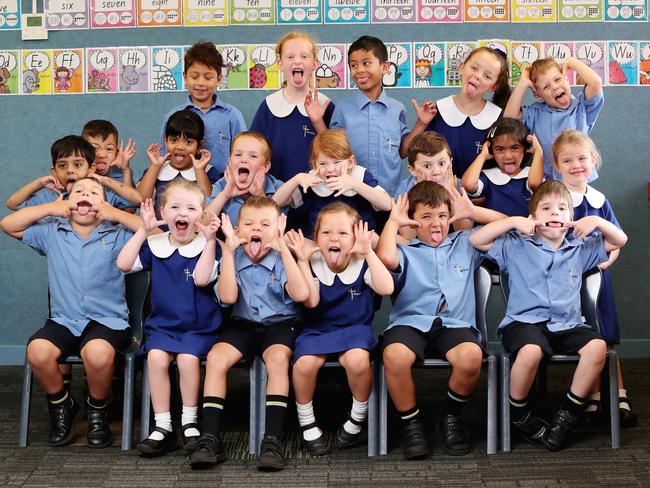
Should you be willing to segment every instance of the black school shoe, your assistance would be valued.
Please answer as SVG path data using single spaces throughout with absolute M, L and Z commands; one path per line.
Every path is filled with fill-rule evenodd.
M 104 448 L 110 446 L 112 443 L 112 438 L 110 430 L 110 425 L 108 417 L 108 406 L 101 409 L 96 409 L 88 405 L 87 408 L 87 441 L 90 448 Z
M 173 431 L 168 431 L 160 427 L 155 427 L 152 432 L 157 432 L 163 435 L 163 440 L 156 440 L 149 437 L 145 439 L 136 445 L 136 449 L 141 456 L 146 457 L 158 457 L 176 449 L 176 437 Z
M 300 427 L 300 429 L 303 434 L 301 437 L 303 448 L 308 454 L 315 456 L 322 456 L 328 453 L 329 451 L 326 435 L 321 431 L 321 436 L 313 440 L 306 440 L 304 437 L 304 432 L 312 428 L 317 427 L 316 421 L 311 423 Z
M 336 448 L 344 450 L 353 448 L 361 444 L 363 440 L 362 437 L 362 430 L 355 434 L 348 433 L 344 428 L 345 424 L 348 420 L 357 426 L 362 427 L 364 422 L 360 422 L 353 419 L 349 415 L 347 419 L 339 427 L 336 433 L 335 440 L 334 444 Z
M 547 428 L 549 427 L 547 422 L 533 414 L 532 411 L 528 411 L 524 417 L 518 420 L 513 420 L 511 423 L 517 433 L 525 440 L 531 444 L 536 445 L 543 445 L 542 438 L 546 432 Z
M 187 429 L 193 428 L 199 430 L 198 424 L 194 423 L 189 423 L 181 426 L 183 447 L 186 452 L 191 452 L 195 449 L 201 434 L 192 436 L 187 436 L 185 433 Z
M 568 436 L 578 422 L 578 416 L 566 408 L 560 407 L 555 414 L 552 421 L 541 439 L 544 446 L 551 451 L 557 451 L 561 449 Z
M 441 416 L 439 423 L 442 436 L 443 444 L 442 448 L 445 453 L 449 455 L 458 456 L 468 454 L 471 450 L 471 443 L 460 416 L 448 413 Z
M 619 396 L 619 407 L 620 423 L 621 427 L 626 428 L 631 428 L 636 427 L 637 423 L 637 415 L 631 411 L 631 403 L 627 398 L 623 396 Z M 629 409 L 620 408 L 620 404 L 626 402 L 630 408 Z
M 286 461 L 284 455 L 284 451 L 282 443 L 277 437 L 271 436 L 265 436 L 261 442 L 260 453 L 257 466 L 258 470 L 265 471 L 277 471 L 281 470 L 285 467 Z
M 211 433 L 204 432 L 200 436 L 196 444 L 196 446 L 189 456 L 189 464 L 194 469 L 200 469 L 212 466 L 222 462 L 225 460 L 225 455 L 223 451 L 221 439 Z
M 75 423 L 81 418 L 80 405 L 70 394 L 70 402 L 63 402 L 55 406 L 49 404 L 49 411 L 50 429 L 48 442 L 50 446 L 57 447 L 63 446 L 70 443 L 74 435 L 74 429 Z
M 423 426 L 419 418 L 413 418 L 407 422 L 403 429 L 403 452 L 405 459 L 412 460 L 421 459 L 426 457 L 430 454 L 426 439 Z

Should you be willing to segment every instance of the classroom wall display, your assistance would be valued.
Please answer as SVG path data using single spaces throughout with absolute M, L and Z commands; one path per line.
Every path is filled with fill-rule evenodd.
M 606 61 L 605 56 L 607 48 L 605 41 L 579 41 L 574 43 L 575 57 L 587 65 L 597 73 L 602 80 L 606 80 Z M 576 76 L 575 82 L 579 85 L 583 84 L 583 80 Z
M 414 0 L 372 0 L 371 5 L 371 23 L 392 23 L 415 22 L 416 18 L 416 9 Z
M 317 67 L 314 73 L 314 80 L 311 86 L 316 86 L 317 89 L 345 89 L 347 77 L 346 44 L 319 44 L 317 47 Z
M 118 72 L 119 76 L 118 85 L 118 92 L 149 92 L 149 55 L 150 51 L 149 47 L 118 47 Z
M 231 25 L 271 25 L 275 24 L 275 7 L 274 0 L 230 0 L 230 13 L 231 11 L 230 22 Z
M 563 66 L 567 58 L 574 56 L 574 42 L 546 42 L 542 44 L 542 58 L 552 58 L 561 66 Z M 567 73 L 570 84 L 575 84 L 575 74 L 572 70 Z
M 556 0 L 512 0 L 511 5 L 511 18 L 513 23 L 524 22 L 557 22 L 557 5 Z
M 644 22 L 648 20 L 648 4 L 647 0 L 605 0 L 605 21 L 611 21 L 634 22 Z
M 85 52 L 86 68 L 86 93 L 117 93 L 117 80 L 118 74 L 117 70 L 118 48 L 86 48 Z
M 509 0 L 465 0 L 464 4 L 465 14 L 464 18 L 465 22 L 505 22 L 509 21 L 510 13 L 510 5 Z
M 7 30 L 18 29 L 20 28 L 21 14 L 21 7 L 20 0 L 0 0 L 0 30 Z
M 369 6 L 369 0 L 324 0 L 324 24 L 366 23 L 370 23 Z
M 79 94 L 84 92 L 84 53 L 82 48 L 69 50 L 53 50 L 53 93 L 56 94 Z
M 639 42 L 633 41 L 607 41 L 608 65 L 608 83 L 611 85 L 639 85 L 640 76 L 638 72 L 639 68 Z
M 249 45 L 248 48 L 249 83 L 248 88 L 253 89 L 280 89 L 280 77 L 274 45 L 266 44 L 260 45 Z
M 639 53 L 640 57 L 639 64 L 639 85 L 650 85 L 650 42 L 646 41 L 639 42 Z
M 0 95 L 15 95 L 19 94 L 20 74 L 19 66 L 20 52 L 19 50 L 8 50 L 6 51 L 0 51 Z
M 136 27 L 136 9 L 135 0 L 90 0 L 91 26 L 94 29 L 119 28 Z
M 41 95 L 52 94 L 52 50 L 47 49 L 45 50 L 21 50 L 21 94 L 26 95 Z
M 227 45 L 217 45 L 216 47 L 222 55 L 224 64 L 222 71 L 222 77 L 219 89 L 230 90 L 241 90 L 249 88 L 249 62 L 247 46 Z M 266 73 L 266 68 L 263 69 Z
M 172 27 L 182 25 L 182 6 L 179 0 L 137 0 L 136 5 L 137 9 L 137 24 L 141 27 Z
M 179 46 L 163 46 L 161 47 L 151 47 L 151 54 L 150 92 L 171 92 L 183 90 L 183 47 Z
M 478 46 L 477 42 L 445 42 L 445 86 L 450 87 L 455 87 L 460 86 L 460 68 L 462 63 L 472 50 Z
M 559 22 L 596 22 L 603 21 L 604 17 L 603 10 L 603 0 L 558 0 Z
M 535 61 L 540 58 L 542 51 L 542 43 L 538 41 L 511 41 L 511 55 L 509 56 L 511 65 L 511 82 L 513 86 L 516 86 L 519 82 L 522 72 Z
M 383 77 L 383 83 L 385 87 L 404 88 L 408 88 L 412 87 L 412 43 L 386 43 L 388 54 L 389 67 L 388 71 Z
M 189 27 L 199 27 L 222 26 L 228 25 L 228 4 L 227 0 L 183 0 L 183 25 Z
M 441 87 L 445 86 L 445 47 L 444 43 L 432 42 L 416 43 L 413 48 L 414 58 L 413 67 L 414 71 L 413 80 L 414 78 L 414 88 Z
M 89 5 L 87 0 L 43 0 L 46 22 L 46 26 L 48 30 L 60 30 L 87 29 L 90 27 L 89 14 Z
M 416 0 L 417 4 L 417 19 L 418 23 L 422 22 L 439 23 L 462 22 L 462 0 Z
M 279 25 L 286 24 L 322 24 L 322 0 L 277 0 L 277 22 Z

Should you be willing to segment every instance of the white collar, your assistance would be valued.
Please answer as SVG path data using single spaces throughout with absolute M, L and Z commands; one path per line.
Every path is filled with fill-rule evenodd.
M 159 258 L 169 258 L 177 249 L 181 256 L 188 258 L 193 258 L 200 254 L 204 249 L 206 242 L 205 236 L 199 232 L 191 242 L 175 249 L 171 244 L 169 239 L 170 231 L 164 233 L 148 236 L 147 241 L 153 255 Z
M 176 178 L 179 174 L 185 179 L 191 181 L 196 181 L 196 176 L 195 171 L 193 166 L 185 170 L 178 170 L 171 166 L 171 165 L 167 160 L 163 165 L 158 175 L 157 179 L 161 181 L 170 181 Z M 209 163 L 205 168 L 206 174 L 212 167 Z
M 266 102 L 269 109 L 274 116 L 281 118 L 289 116 L 297 106 L 299 111 L 303 116 L 307 117 L 308 115 L 305 108 L 304 103 L 296 104 L 291 103 L 286 100 L 283 95 L 283 88 L 271 94 L 266 97 Z M 325 95 L 319 92 L 318 95 L 319 104 L 324 104 L 329 98 Z
M 477 129 L 482 130 L 488 129 L 498 118 L 502 109 L 490 101 L 486 101 L 486 105 L 479 114 L 469 116 L 461 112 L 453 100 L 453 95 L 445 98 L 441 99 L 436 102 L 438 112 L 446 123 L 453 127 L 461 126 L 466 120 L 469 117 L 473 126 Z
M 327 187 L 325 183 L 321 183 L 311 187 L 315 194 L 321 197 L 327 197 L 335 193 L 335 192 Z M 363 166 L 355 165 L 352 169 L 350 175 L 355 179 L 362 181 L 366 170 Z M 352 190 L 343 193 L 342 195 L 350 197 L 354 196 L 358 193 Z M 315 175 L 315 170 L 310 170 L 309 174 Z
M 511 176 L 503 172 L 497 167 L 482 170 L 483 174 L 494 184 L 499 186 L 503 186 L 509 183 L 513 179 L 522 179 L 527 178 L 531 167 L 526 166 L 517 175 Z
M 348 266 L 342 272 L 338 273 L 333 272 L 328 266 L 320 250 L 312 255 L 310 262 L 312 270 L 320 282 L 327 286 L 331 286 L 334 282 L 336 276 L 338 276 L 341 282 L 347 285 L 354 283 L 358 278 L 361 272 L 364 262 L 364 258 L 356 254 L 351 257 Z
M 588 185 L 587 190 L 584 194 L 572 191 L 570 191 L 573 203 L 573 208 L 580 206 L 582 203 L 585 197 L 590 206 L 596 209 L 601 208 L 604 204 L 606 200 L 604 194 L 592 187 Z

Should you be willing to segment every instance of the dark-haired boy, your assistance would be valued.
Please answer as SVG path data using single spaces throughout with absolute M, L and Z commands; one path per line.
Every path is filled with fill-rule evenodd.
M 96 119 L 87 122 L 83 127 L 81 136 L 91 144 L 95 150 L 95 159 L 93 163 L 93 170 L 96 175 L 107 176 L 118 182 L 122 182 L 126 185 L 132 188 L 134 187 L 131 170 L 129 164 L 130 160 L 135 156 L 135 145 L 131 139 L 128 140 L 125 148 L 123 140 L 118 146 L 118 131 L 114 124 L 109 121 L 100 119 Z

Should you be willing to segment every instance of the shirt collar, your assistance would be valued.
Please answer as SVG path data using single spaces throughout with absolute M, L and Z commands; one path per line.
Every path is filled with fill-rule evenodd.
M 564 239 L 561 245 L 557 250 L 550 246 L 547 241 L 543 240 L 536 234 L 528 236 L 521 236 L 526 240 L 527 240 L 537 246 L 542 247 L 550 251 L 555 252 L 563 249 L 567 247 L 575 247 L 581 245 L 581 240 L 577 238 L 570 233 L 566 234 Z
M 363 266 L 364 258 L 356 254 L 351 257 L 348 265 L 342 272 L 338 273 L 331 270 L 327 264 L 320 250 L 312 255 L 310 262 L 312 270 L 320 282 L 327 286 L 331 286 L 334 282 L 336 276 L 338 276 L 341 282 L 347 285 L 354 283 L 358 278 Z
M 453 96 L 449 96 L 436 102 L 438 112 L 446 123 L 453 127 L 461 126 L 466 120 L 469 117 L 473 126 L 477 129 L 482 130 L 488 129 L 498 118 L 502 109 L 490 101 L 486 101 L 486 105 L 480 113 L 475 115 L 469 115 L 462 113 L 453 100 Z
M 311 187 L 315 194 L 321 197 L 326 197 L 330 196 L 335 193 L 335 192 L 327 187 L 325 183 L 321 183 Z M 363 181 L 364 175 L 366 170 L 363 166 L 355 165 L 352 169 L 350 175 L 354 178 L 360 181 Z M 354 196 L 358 193 L 352 190 L 350 190 L 343 193 L 342 195 L 350 197 Z M 315 171 L 312 169 L 308 174 L 315 175 Z
M 218 108 L 223 108 L 225 107 L 219 98 L 215 93 L 213 96 L 213 101 L 209 108 L 208 107 L 208 111 Z M 192 100 L 191 94 L 187 96 L 189 101 L 185 108 L 188 109 L 195 108 L 203 112 L 203 109 L 200 109 Z
M 280 257 L 279 252 L 272 250 L 265 255 L 259 262 L 255 262 L 247 255 L 242 246 L 240 246 L 237 250 L 235 263 L 236 271 L 239 272 L 245 268 L 257 265 L 261 265 L 271 271 L 274 269 L 277 261 Z
M 388 107 L 388 96 L 385 90 L 386 89 L 382 89 L 379 98 L 374 102 L 366 95 L 360 90 L 358 90 L 355 96 L 355 101 L 359 110 L 361 110 L 370 103 L 380 103 Z
M 503 172 L 497 167 L 486 169 L 482 171 L 485 176 L 494 184 L 499 186 L 503 186 L 509 183 L 513 179 L 517 180 L 527 178 L 529 174 L 530 167 L 526 166 L 517 175 L 511 176 Z
M 107 222 L 101 221 L 95 227 L 91 233 L 91 238 L 93 234 L 102 234 L 113 231 L 117 228 L 115 225 L 109 224 Z M 47 217 L 54 220 L 57 225 L 57 229 L 61 229 L 70 232 L 74 232 L 74 231 L 69 220 L 65 218 L 61 217 Z
M 158 175 L 157 179 L 161 181 L 170 181 L 174 179 L 180 174 L 184 179 L 191 181 L 196 181 L 196 176 L 195 171 L 193 166 L 185 170 L 179 170 L 174 168 L 169 162 L 165 162 L 162 167 Z M 209 163 L 205 168 L 206 174 L 212 167 Z
M 577 102 L 578 104 L 577 98 L 571 93 L 570 100 L 570 106 L 566 108 L 556 108 L 549 105 L 543 102 L 539 102 L 541 106 L 539 107 L 541 111 L 544 111 L 550 113 L 560 112 L 564 112 L 571 113 L 566 111 L 568 111 L 574 107 Z
M 159 258 L 169 258 L 177 249 L 181 256 L 188 258 L 193 258 L 200 254 L 204 248 L 206 243 L 206 239 L 202 233 L 198 233 L 191 242 L 177 248 L 172 246 L 169 238 L 170 233 L 169 231 L 164 233 L 148 236 L 147 241 L 153 255 Z
M 283 90 L 281 89 L 267 96 L 266 101 L 268 108 L 275 117 L 283 118 L 288 116 L 293 112 L 296 107 L 298 110 L 303 116 L 308 117 L 308 116 L 304 103 L 294 104 L 287 101 L 283 95 Z M 319 92 L 318 93 L 318 100 L 320 104 L 324 104 L 329 98 L 325 95 Z
M 584 194 L 572 191 L 570 191 L 573 203 L 573 208 L 580 206 L 585 198 L 592 208 L 599 209 L 604 205 L 606 199 L 603 193 L 590 186 L 587 186 L 587 190 Z

